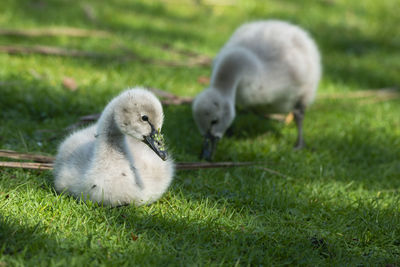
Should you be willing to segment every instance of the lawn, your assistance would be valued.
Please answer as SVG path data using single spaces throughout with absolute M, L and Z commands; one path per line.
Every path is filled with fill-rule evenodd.
M 295 123 L 287 124 L 248 113 L 239 114 L 235 121 L 233 135 L 221 140 L 214 161 L 259 161 L 276 173 L 255 167 L 178 171 L 170 188 L 160 200 L 150 206 L 109 208 L 77 201 L 72 197 L 55 193 L 51 171 L 23 170 L 0 167 L 0 266 L 145 266 L 149 265 L 252 266 L 260 265 L 351 266 L 400 266 L 400 97 L 395 93 L 387 94 L 387 89 L 400 87 L 400 4 L 399 0 L 361 1 L 333 0 L 228 0 L 100 1 L 42 0 L 2 0 L 0 14 L 0 29 L 85 29 L 90 31 L 82 36 L 51 35 L 27 36 L 0 34 L 0 47 L 30 47 L 38 45 L 83 51 L 90 56 L 62 56 L 0 53 L 0 149 L 55 155 L 58 144 L 69 133 L 65 129 L 79 120 L 81 116 L 100 112 L 110 99 L 126 88 L 137 85 L 159 88 L 180 96 L 193 97 L 207 85 L 204 81 L 210 74 L 210 66 L 202 64 L 188 64 L 199 56 L 212 59 L 237 26 L 247 21 L 271 18 L 288 20 L 307 29 L 315 39 L 321 50 L 324 72 L 316 101 L 307 112 L 304 126 L 307 149 L 296 152 L 292 149 L 296 136 Z M 164 136 L 176 161 L 198 161 L 202 139 L 193 122 L 190 105 L 165 106 Z M 65 83 L 66 77 L 76 83 L 76 87 Z

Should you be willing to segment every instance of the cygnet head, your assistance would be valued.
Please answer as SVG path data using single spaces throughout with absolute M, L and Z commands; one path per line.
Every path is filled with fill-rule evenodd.
M 161 103 L 153 93 L 145 89 L 139 88 L 135 88 L 123 92 L 115 99 L 114 112 L 114 120 L 119 130 L 124 134 L 132 137 L 144 142 L 150 146 L 154 151 L 159 156 L 164 160 L 166 159 L 166 154 L 161 133 L 160 133 L 163 122 L 164 116 Z
M 235 115 L 234 103 L 230 103 L 230 99 L 221 94 L 218 90 L 208 88 L 199 94 L 195 99 L 192 106 L 193 114 L 194 119 L 200 132 L 204 137 L 203 147 L 201 157 L 207 160 L 211 160 L 218 141 L 223 136 L 225 132 L 232 123 Z

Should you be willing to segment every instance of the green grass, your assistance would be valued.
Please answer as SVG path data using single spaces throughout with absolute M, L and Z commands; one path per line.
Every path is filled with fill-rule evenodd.
M 0 36 L 0 45 L 49 45 L 115 55 L 127 51 L 152 59 L 185 61 L 187 57 L 162 50 L 162 44 L 168 44 L 177 49 L 186 49 L 213 57 L 237 26 L 246 21 L 258 19 L 277 18 L 289 20 L 308 29 L 320 46 L 325 70 L 318 94 L 339 93 L 345 96 L 338 98 L 320 97 L 308 111 L 305 120 L 305 137 L 310 149 L 295 152 L 292 148 L 297 133 L 294 126 L 266 120 L 252 114 L 241 114 L 236 118 L 233 136 L 222 140 L 216 155 L 216 161 L 266 161 L 268 167 L 286 175 L 282 177 L 253 167 L 232 169 L 185 171 L 178 172 L 170 189 L 159 201 L 150 206 L 110 208 L 80 202 L 54 191 L 51 172 L 0 168 L 0 266 L 66 266 L 227 265 L 273 265 L 400 266 L 400 259 L 400 119 L 400 99 L 351 98 L 349 92 L 400 86 L 400 15 L 400 4 L 397 0 L 363 1 L 329 0 L 225 1 L 234 5 L 209 5 L 218 1 L 191 1 L 187 0 L 155 1 L 102 0 L 98 1 L 41 0 L 37 1 L 3 0 L 0 15 L 0 28 L 16 28 L 74 27 L 107 31 L 110 37 L 41 37 L 31 38 Z M 111 98 L 129 86 L 142 85 L 156 87 L 183 96 L 195 96 L 205 86 L 197 82 L 199 76 L 210 76 L 210 67 L 169 67 L 110 57 L 99 59 L 25 55 L 9 55 L 0 53 L 0 148 L 55 155 L 57 146 L 67 133 L 63 129 L 77 121 L 80 116 L 100 112 Z M 163 133 L 176 161 L 196 161 L 200 151 L 201 139 L 192 119 L 190 106 L 167 106 Z M 78 83 L 78 91 L 72 92 L 61 86 L 64 77 L 72 77 Z M 84 9 L 91 9 L 96 18 L 89 19 Z

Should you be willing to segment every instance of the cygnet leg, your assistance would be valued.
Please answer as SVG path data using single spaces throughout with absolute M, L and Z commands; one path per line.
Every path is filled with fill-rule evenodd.
M 293 109 L 294 119 L 297 127 L 298 133 L 297 139 L 294 149 L 297 149 L 295 150 L 301 149 L 305 147 L 305 142 L 303 138 L 303 129 L 302 124 L 303 126 L 303 121 L 305 113 L 305 109 L 304 105 L 300 102 L 299 101 L 296 105 L 294 111 Z

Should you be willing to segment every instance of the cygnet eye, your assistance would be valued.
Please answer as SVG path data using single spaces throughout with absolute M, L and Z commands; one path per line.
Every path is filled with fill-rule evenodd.
M 148 116 L 146 115 L 144 115 L 140 118 L 144 121 L 148 121 Z

